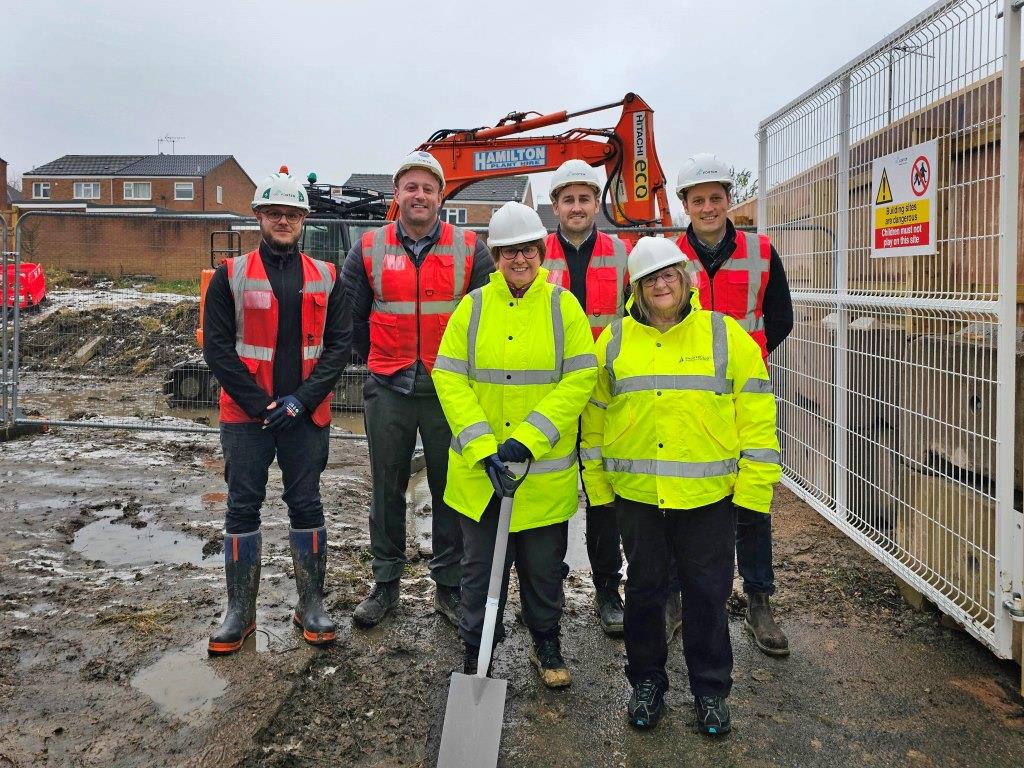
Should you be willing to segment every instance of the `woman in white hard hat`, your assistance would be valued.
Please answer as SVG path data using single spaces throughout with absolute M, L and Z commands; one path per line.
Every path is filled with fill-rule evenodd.
M 444 501 L 461 514 L 464 548 L 460 633 L 466 648 L 464 672 L 475 674 L 501 495 L 500 474 L 507 472 L 506 462 L 531 462 L 529 473 L 515 495 L 495 639 L 499 642 L 504 633 L 500 621 L 507 593 L 508 569 L 515 563 L 519 579 L 524 621 L 533 639 L 530 657 L 547 687 L 568 686 L 572 680 L 561 653 L 559 637 L 568 524 L 578 505 L 576 443 L 579 416 L 591 393 L 596 376 L 593 340 L 586 315 L 571 292 L 547 282 L 543 266 L 546 231 L 536 211 L 521 203 L 509 202 L 495 212 L 490 222 L 488 244 L 497 267 L 488 284 L 464 297 L 453 314 L 443 335 L 432 378 L 453 435 Z
M 775 422 L 775 402 L 759 347 L 735 320 L 719 313 L 702 311 L 684 267 L 685 257 L 669 239 L 643 237 L 632 251 L 628 264 L 634 299 L 629 315 L 606 328 L 597 341 L 598 383 L 582 417 L 584 478 L 592 503 L 615 503 L 628 565 L 625 598 L 626 674 L 634 690 L 626 709 L 631 723 L 638 728 L 652 728 L 659 720 L 668 683 L 666 672 L 665 604 L 672 551 L 683 587 L 683 637 L 690 687 L 700 727 L 708 734 L 725 734 L 732 728 L 726 698 L 731 690 L 732 652 L 725 604 L 732 585 L 736 506 L 766 513 L 781 472 Z

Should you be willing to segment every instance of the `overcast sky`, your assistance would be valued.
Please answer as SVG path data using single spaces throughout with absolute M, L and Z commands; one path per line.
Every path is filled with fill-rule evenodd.
M 0 152 L 16 175 L 66 154 L 155 154 L 158 136 L 179 136 L 177 154 L 233 154 L 256 181 L 286 162 L 297 175 L 316 170 L 322 181 L 341 183 L 353 172 L 390 172 L 401 157 L 439 128 L 489 126 L 512 110 L 571 111 L 614 101 L 633 90 L 655 109 L 655 141 L 666 175 L 673 181 L 683 158 L 698 151 L 713 151 L 738 168 L 757 168 L 756 124 L 930 5 L 929 0 L 801 0 L 721 3 L 659 0 L 475 2 L 245 2 L 180 0 L 168 2 L 9 1 L 0 15 Z M 578 125 L 607 128 L 617 121 L 616 111 L 582 117 Z M 546 195 L 547 179 L 540 177 L 534 191 Z

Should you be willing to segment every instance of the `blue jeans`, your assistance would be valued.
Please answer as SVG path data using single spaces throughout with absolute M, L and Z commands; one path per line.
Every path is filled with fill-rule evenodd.
M 743 589 L 746 594 L 762 593 L 772 595 L 776 592 L 772 559 L 771 515 L 757 512 L 737 506 L 736 545 L 736 554 L 737 568 L 743 581 Z M 680 591 L 681 587 L 674 565 L 670 570 L 670 591 Z
M 320 477 L 326 466 L 328 454 L 329 428 L 316 426 L 306 414 L 290 429 L 275 434 L 256 422 L 220 423 L 220 437 L 225 460 L 224 476 L 228 486 L 226 529 L 227 534 L 243 534 L 258 530 L 260 526 L 260 510 L 265 499 L 269 467 L 276 457 L 281 471 L 284 488 L 282 499 L 287 506 L 291 527 L 297 529 L 317 528 L 325 524 L 320 494 Z

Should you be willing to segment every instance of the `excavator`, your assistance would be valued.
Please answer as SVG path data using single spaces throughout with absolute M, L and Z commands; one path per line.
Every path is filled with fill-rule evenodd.
M 634 243 L 654 228 L 671 226 L 665 175 L 656 152 L 652 109 L 640 96 L 628 92 L 622 100 L 572 112 L 511 112 L 489 127 L 438 130 L 416 149 L 430 152 L 440 163 L 446 176 L 445 199 L 481 180 L 556 170 L 565 160 L 578 159 L 605 170 L 607 178 L 601 201 L 604 215 L 619 228 L 617 235 Z M 340 261 L 362 231 L 399 217 L 396 203 L 372 190 L 318 184 L 315 174 L 310 173 L 306 187 L 312 209 L 304 229 L 301 247 L 313 257 Z M 178 363 L 170 369 L 164 383 L 164 392 L 172 406 L 197 408 L 215 406 L 220 388 L 200 357 Z M 355 359 L 337 386 L 334 407 L 338 410 L 362 410 L 361 384 L 367 369 Z M 621 106 L 620 116 L 613 128 L 572 128 L 555 135 L 521 135 L 583 116 Z M 240 253 L 238 233 L 213 233 L 210 252 L 211 269 L 204 270 L 201 283 L 200 324 L 196 336 L 201 347 L 202 299 L 217 260 Z M 323 220 L 342 219 L 351 222 L 339 227 Z M 218 244 L 218 235 L 227 240 Z

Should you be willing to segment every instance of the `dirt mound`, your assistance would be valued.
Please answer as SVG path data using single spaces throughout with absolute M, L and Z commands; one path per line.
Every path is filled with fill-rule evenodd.
M 195 301 L 185 301 L 176 304 L 156 303 L 123 307 L 106 307 L 84 310 L 65 308 L 24 327 L 21 334 L 21 363 L 24 368 L 35 370 L 57 370 L 95 374 L 138 375 L 161 369 L 199 353 L 194 334 L 198 321 L 199 306 Z

